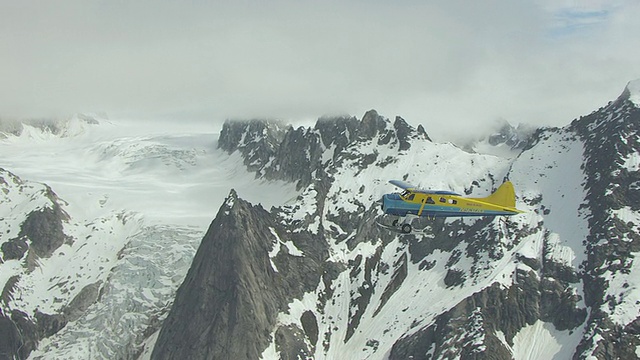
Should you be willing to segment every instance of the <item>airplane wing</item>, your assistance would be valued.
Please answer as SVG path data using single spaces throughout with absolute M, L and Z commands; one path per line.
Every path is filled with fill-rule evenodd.
M 451 191 L 439 190 L 426 190 L 420 189 L 416 186 L 407 182 L 399 180 L 391 180 L 388 182 L 400 188 L 414 192 L 429 194 L 440 195 L 451 195 L 462 196 L 459 194 Z
M 390 180 L 389 183 L 393 184 L 393 185 L 403 189 L 412 191 L 417 189 L 417 187 L 411 184 L 404 181 L 398 180 Z

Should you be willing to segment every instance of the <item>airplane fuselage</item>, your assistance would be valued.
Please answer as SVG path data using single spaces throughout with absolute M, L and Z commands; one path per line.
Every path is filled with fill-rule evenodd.
M 385 214 L 403 217 L 409 215 L 413 215 L 431 218 L 442 217 L 490 216 L 497 216 L 514 215 L 521 212 L 516 209 L 502 206 L 485 202 L 475 199 L 462 197 L 455 193 L 444 191 L 440 191 L 431 193 L 407 192 L 402 194 L 394 193 L 384 195 L 382 199 L 382 209 Z

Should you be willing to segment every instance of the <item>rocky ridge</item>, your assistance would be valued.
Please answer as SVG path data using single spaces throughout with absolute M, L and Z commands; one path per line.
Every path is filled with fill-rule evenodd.
M 590 232 L 585 242 L 588 257 L 583 270 L 585 282 L 585 302 L 591 309 L 585 336 L 579 348 L 584 356 L 592 354 L 602 358 L 633 358 L 638 353 L 634 350 L 640 345 L 640 317 L 637 311 L 629 311 L 638 308 L 640 296 L 635 290 L 638 285 L 636 276 L 638 269 L 634 264 L 634 259 L 640 251 L 639 221 L 640 201 L 640 170 L 637 160 L 640 149 L 640 107 L 630 99 L 630 93 L 628 86 L 617 100 L 598 110 L 573 122 L 570 127 L 585 144 L 583 167 L 587 180 L 585 184 L 586 194 L 585 203 L 591 214 L 589 221 Z
M 410 139 L 420 137 L 430 140 L 422 125 L 415 131 L 401 117 L 397 117 L 392 125 L 375 111 L 371 110 L 365 114 L 361 121 L 353 117 L 320 118 L 314 128 L 285 126 L 277 121 L 252 120 L 248 121 L 226 121 L 220 134 L 218 147 L 230 153 L 237 151 L 241 152 L 248 169 L 256 172 L 256 176 L 271 180 L 275 179 L 296 182 L 299 188 L 304 188 L 313 182 L 313 173 L 317 170 L 323 170 L 339 159 L 339 155 L 355 142 L 372 140 L 375 136 L 378 145 L 397 145 L 400 151 L 407 151 L 411 147 Z

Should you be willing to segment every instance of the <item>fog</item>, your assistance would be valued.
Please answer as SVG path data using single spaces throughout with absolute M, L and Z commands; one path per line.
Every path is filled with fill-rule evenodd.
M 554 126 L 562 126 L 618 97 L 627 82 L 640 77 L 640 4 L 636 1 L 490 1 L 486 2 L 384 1 L 187 1 L 73 1 L 53 2 L 0 0 L 0 117 L 18 118 L 62 116 L 79 112 L 106 112 L 111 117 L 155 121 L 221 121 L 230 118 L 266 117 L 301 123 L 324 115 L 349 114 L 360 117 L 371 108 L 390 118 L 400 115 L 412 124 L 422 123 L 433 137 L 446 137 L 458 131 L 474 132 L 502 117 L 510 122 Z

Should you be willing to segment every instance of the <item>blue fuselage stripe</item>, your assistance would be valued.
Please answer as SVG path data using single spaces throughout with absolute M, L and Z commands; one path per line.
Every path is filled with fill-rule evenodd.
M 511 215 L 517 214 L 515 212 L 484 209 L 479 208 L 472 211 L 463 211 L 461 207 L 453 205 L 425 204 L 420 215 L 426 217 L 452 217 L 475 216 L 488 216 Z M 423 204 L 402 200 L 398 194 L 387 194 L 383 196 L 383 209 L 386 214 L 400 216 L 405 216 L 409 214 L 418 215 Z

